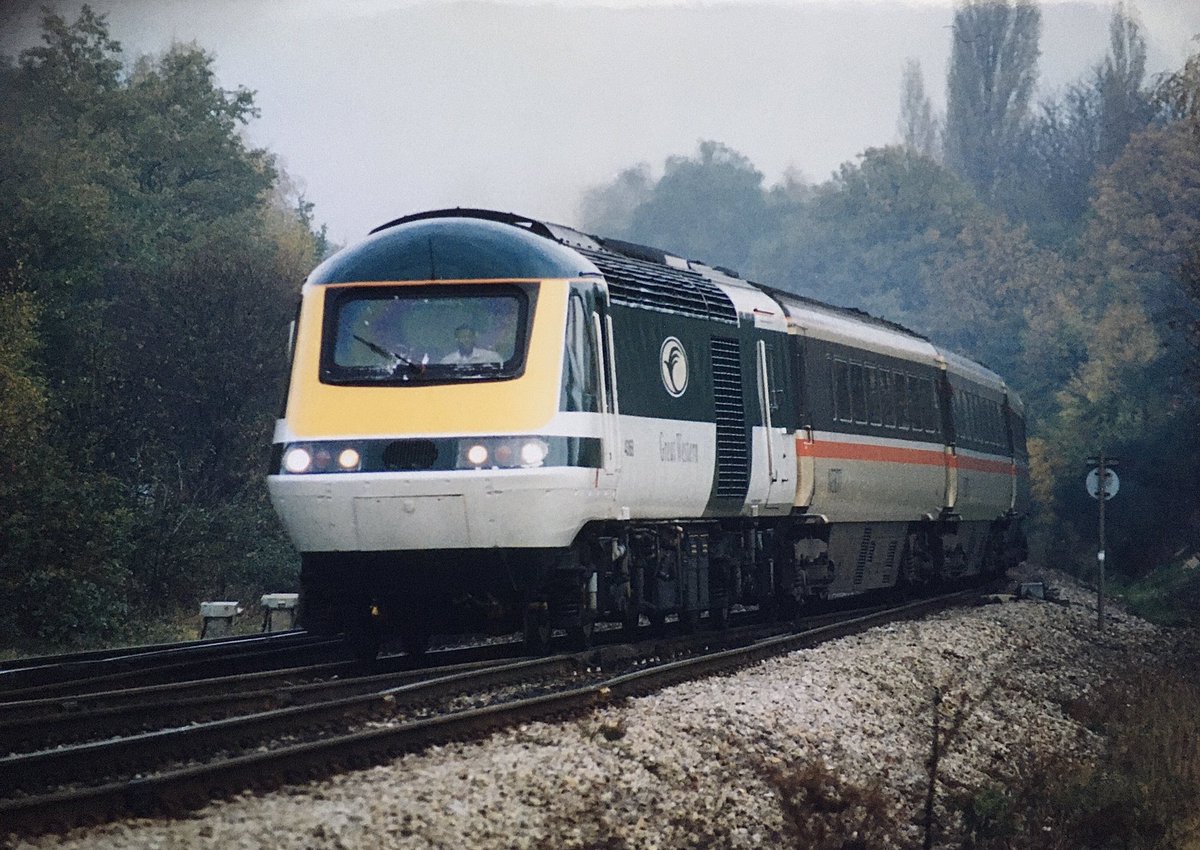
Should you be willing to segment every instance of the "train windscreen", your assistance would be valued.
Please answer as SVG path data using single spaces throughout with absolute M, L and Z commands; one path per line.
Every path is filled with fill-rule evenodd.
M 519 375 L 524 365 L 533 288 L 523 284 L 501 284 L 482 286 L 450 285 L 332 288 L 327 292 L 320 378 L 327 383 L 365 384 L 442 383 L 510 378 Z

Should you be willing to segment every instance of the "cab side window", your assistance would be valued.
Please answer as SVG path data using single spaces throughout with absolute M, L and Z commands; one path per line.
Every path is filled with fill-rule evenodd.
M 589 319 L 590 313 L 581 293 L 572 290 L 568 304 L 564 357 L 563 380 L 560 409 L 566 411 L 599 412 L 597 361 L 593 324 Z

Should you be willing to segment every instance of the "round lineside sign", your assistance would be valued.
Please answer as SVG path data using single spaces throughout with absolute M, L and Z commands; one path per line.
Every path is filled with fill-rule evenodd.
M 666 390 L 672 397 L 677 398 L 683 395 L 687 388 L 688 382 L 688 364 L 685 350 L 681 342 L 676 337 L 668 337 L 664 341 L 660 350 L 660 371 L 663 384 Z
M 1117 494 L 1119 487 L 1119 478 L 1114 470 L 1106 467 L 1105 474 L 1104 499 L 1107 501 Z M 1093 468 L 1086 477 L 1086 487 L 1089 494 L 1093 498 L 1100 498 L 1100 483 L 1099 468 Z

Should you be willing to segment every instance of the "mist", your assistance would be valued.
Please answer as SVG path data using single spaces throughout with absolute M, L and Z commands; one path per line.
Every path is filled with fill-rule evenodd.
M 101 0 L 90 5 L 107 18 L 127 56 L 160 53 L 173 42 L 195 42 L 215 56 L 220 85 L 253 89 L 261 115 L 244 130 L 251 144 L 268 148 L 300 188 L 335 242 L 353 242 L 377 224 L 422 209 L 456 206 L 494 207 L 570 224 L 578 222 L 581 194 L 640 162 L 659 172 L 666 156 L 692 153 L 701 139 L 717 140 L 744 154 L 772 184 L 790 173 L 817 182 L 867 148 L 895 141 L 901 73 L 906 58 L 919 59 L 934 106 L 942 106 L 952 15 L 949 2 L 664 3 L 528 4 L 493 2 L 246 2 L 242 0 Z M 1044 3 L 1040 94 L 1047 96 L 1085 73 L 1105 55 L 1110 6 L 1096 3 Z M 1152 73 L 1179 65 L 1200 25 L 1200 8 L 1156 0 L 1140 3 Z M 0 51 L 11 56 L 38 41 L 38 3 L 6 11 Z M 50 7 L 72 20 L 80 3 L 51 3 Z

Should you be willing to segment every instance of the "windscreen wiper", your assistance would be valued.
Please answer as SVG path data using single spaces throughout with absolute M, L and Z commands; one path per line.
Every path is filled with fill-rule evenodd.
M 425 361 L 418 363 L 399 353 L 385 348 L 357 334 L 353 334 L 353 338 L 362 343 L 375 353 L 383 357 L 393 359 L 393 372 L 402 366 L 416 373 L 423 372 L 425 367 Z

